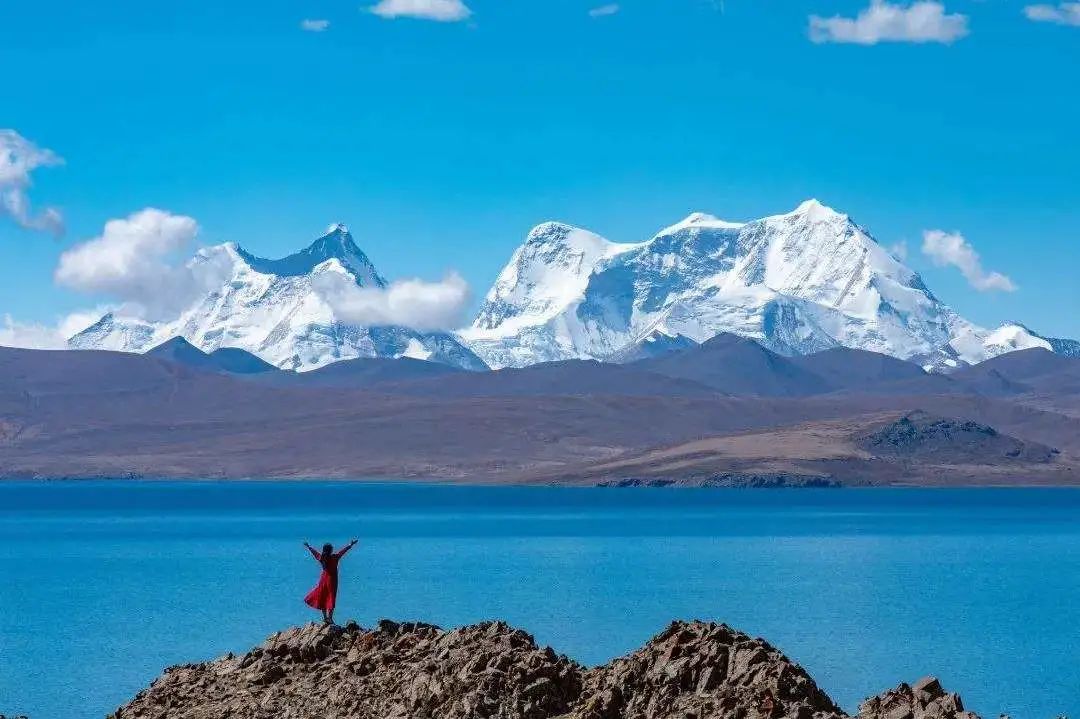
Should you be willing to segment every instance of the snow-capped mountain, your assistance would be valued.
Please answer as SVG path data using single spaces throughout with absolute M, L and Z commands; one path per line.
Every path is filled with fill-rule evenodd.
M 1080 342 L 1075 340 L 1049 337 L 1038 334 L 1021 323 L 1017 322 L 1003 324 L 997 329 L 987 334 L 984 340 L 984 346 L 989 356 L 996 356 L 1011 351 L 1035 348 L 1043 348 L 1063 356 L 1076 357 L 1080 356 Z
M 698 212 L 641 243 L 619 244 L 563 223 L 545 223 L 532 230 L 496 280 L 472 326 L 460 335 L 492 368 L 572 358 L 618 359 L 666 337 L 702 342 L 723 331 L 748 337 L 783 355 L 805 354 L 837 346 L 870 350 L 942 368 L 976 362 L 1012 349 L 1071 342 L 1043 338 L 1016 324 L 989 331 L 970 323 L 936 298 L 919 277 L 847 216 L 810 199 L 791 212 L 744 223 L 729 222 Z
M 726 332 L 750 338 L 783 355 L 799 355 L 839 346 L 876 351 L 945 370 L 1008 352 L 1037 346 L 1080 357 L 1080 342 L 1042 336 L 1016 322 L 989 331 L 966 320 L 936 298 L 919 277 L 845 215 L 812 200 L 787 213 L 740 224 L 697 212 L 641 243 L 615 243 L 586 230 L 550 221 L 534 228 L 500 274 L 471 327 L 457 333 L 420 331 L 400 326 L 362 326 L 339 319 L 321 288 L 346 281 L 369 289 L 388 285 L 342 224 L 334 226 L 304 250 L 278 260 L 260 258 L 231 243 L 200 249 L 188 266 L 213 268 L 211 289 L 173 317 L 155 322 L 111 312 L 69 340 L 71 348 L 142 352 L 178 336 L 206 352 L 229 347 L 244 349 L 279 367 L 304 371 L 345 359 L 364 357 L 413 357 L 476 370 L 576 358 L 624 362 L 682 349 Z
M 306 249 L 279 260 L 257 258 L 232 242 L 200 250 L 190 264 L 208 263 L 223 269 L 220 285 L 195 301 L 175 318 L 157 323 L 110 313 L 68 341 L 70 348 L 143 352 L 173 337 L 182 337 L 206 353 L 225 347 L 242 348 L 281 368 L 304 371 L 340 360 L 362 357 L 409 357 L 434 361 L 469 369 L 485 369 L 485 364 L 450 333 L 418 331 L 398 326 L 365 327 L 340 321 L 316 288 L 327 273 L 342 276 L 362 287 L 384 288 L 386 283 L 343 225 L 335 225 Z

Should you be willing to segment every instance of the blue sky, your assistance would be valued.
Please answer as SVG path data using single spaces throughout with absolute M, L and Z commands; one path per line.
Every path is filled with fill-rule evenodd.
M 1075 280 L 1080 251 L 1080 94 L 1074 90 L 1080 58 L 1080 11 L 1066 3 L 1029 8 L 1011 0 L 945 0 L 946 35 L 893 29 L 867 39 L 864 26 L 825 25 L 836 36 L 811 38 L 811 17 L 856 19 L 872 0 L 622 0 L 616 10 L 593 17 L 602 0 L 465 0 L 471 14 L 459 22 L 380 17 L 351 0 L 307 0 L 146 2 L 38 0 L 0 4 L 0 66 L 5 68 L 0 124 L 64 158 L 60 166 L 36 168 L 26 195 L 36 208 L 60 207 L 68 229 L 61 240 L 0 215 L 0 315 L 42 324 L 109 299 L 58 288 L 51 279 L 61 251 L 100 233 L 105 222 L 152 206 L 196 218 L 206 245 L 233 239 L 259 255 L 278 256 L 300 248 L 332 221 L 345 221 L 385 276 L 437 278 L 453 267 L 482 295 L 531 226 L 549 218 L 572 222 L 619 241 L 638 241 L 696 209 L 737 220 L 785 211 L 811 196 L 851 214 L 885 244 L 907 242 L 910 261 L 936 293 L 970 319 L 988 325 L 1019 318 L 1043 333 L 1080 337 L 1080 285 Z M 1016 290 L 976 289 L 955 266 L 937 266 L 919 252 L 924 230 L 961 232 L 986 268 L 1009 276 Z M 304 19 L 330 22 L 323 33 L 301 29 Z

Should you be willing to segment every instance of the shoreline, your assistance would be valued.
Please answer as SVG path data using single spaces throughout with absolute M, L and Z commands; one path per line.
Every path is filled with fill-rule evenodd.
M 300 477 L 278 476 L 256 477 L 193 477 L 143 476 L 135 477 L 87 476 L 41 476 L 29 477 L 0 475 L 0 486 L 18 484 L 85 484 L 94 483 L 146 485 L 161 484 L 217 485 L 300 484 L 436 487 L 444 488 L 523 489 L 609 490 L 613 491 L 648 490 L 675 492 L 695 491 L 774 492 L 816 492 L 894 490 L 1080 490 L 1080 479 L 1075 483 L 987 483 L 927 484 L 905 483 L 809 485 L 756 486 L 684 484 L 677 480 L 661 483 L 637 483 L 634 479 L 625 484 L 604 482 L 593 483 L 465 481 L 435 478 L 343 477 Z

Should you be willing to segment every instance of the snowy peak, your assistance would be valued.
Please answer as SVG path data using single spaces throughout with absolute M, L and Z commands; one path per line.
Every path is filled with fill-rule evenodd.
M 546 222 L 531 229 L 523 244 L 515 252 L 486 297 L 484 308 L 474 322 L 471 334 L 477 336 L 494 333 L 500 336 L 507 336 L 539 319 L 549 319 L 580 298 L 592 274 L 601 263 L 634 247 L 614 243 L 592 232 L 559 222 Z
M 736 224 L 699 211 L 664 229 L 645 242 L 619 244 L 563 223 L 544 223 L 529 233 L 493 286 L 472 327 L 462 334 L 472 348 L 493 367 L 514 366 L 564 359 L 605 359 L 639 355 L 655 331 L 699 344 L 723 331 L 751 339 L 783 355 L 805 354 L 833 347 L 852 347 L 934 365 L 978 361 L 1009 344 L 1023 345 L 1027 340 L 984 343 L 989 333 L 958 316 L 932 294 L 919 277 L 845 214 L 811 198 L 789 212 Z
M 617 250 L 620 246 L 590 231 L 560 222 L 548 221 L 535 226 L 527 235 L 522 254 L 529 257 L 561 257 L 570 258 L 583 265 L 597 260 Z
M 737 230 L 743 227 L 745 223 L 727 221 L 710 214 L 702 212 L 693 212 L 681 221 L 664 229 L 657 233 L 657 237 L 676 234 L 685 230 Z
M 1041 335 L 1020 322 L 1007 322 L 988 334 L 983 339 L 983 347 L 988 356 L 995 356 L 1009 352 L 1035 348 L 1047 349 L 1061 356 L 1075 357 L 1080 356 L 1080 343 L 1075 340 L 1058 338 Z
M 985 346 L 994 348 L 1001 353 L 1038 347 L 1044 349 L 1050 350 L 1052 346 L 1049 342 L 1019 323 L 1006 323 L 987 335 L 983 342 Z
M 848 215 L 841 213 L 813 198 L 801 202 L 792 212 L 782 216 L 804 218 L 810 222 L 840 222 L 849 220 Z
M 365 288 L 382 288 L 388 285 L 343 225 L 335 225 L 304 249 L 277 261 L 258 257 L 233 244 L 204 248 L 192 259 L 192 264 L 213 261 L 223 275 L 175 316 L 156 322 L 110 313 L 67 341 L 71 348 L 144 352 L 175 338 L 183 338 L 200 352 L 211 354 L 223 349 L 244 350 L 279 368 L 304 371 L 345 359 L 416 357 L 472 370 L 486 369 L 483 361 L 446 332 L 425 332 L 397 325 L 361 326 L 342 319 L 324 293 L 322 281 L 329 272 Z
M 240 258 L 255 271 L 263 274 L 284 277 L 297 277 L 311 274 L 314 269 L 328 260 L 337 260 L 355 279 L 358 285 L 369 287 L 385 287 L 387 283 L 378 273 L 366 255 L 356 244 L 347 227 L 343 223 L 330 226 L 325 234 L 321 236 L 305 249 L 281 259 L 273 260 L 258 257 L 237 246 L 236 251 Z
M 874 239 L 852 220 L 850 216 L 822 203 L 816 199 L 810 199 L 801 203 L 790 212 L 769 216 L 748 224 L 757 224 L 765 226 L 781 228 L 808 234 L 818 233 L 829 239 L 840 241 L 856 236 L 863 243 L 877 244 Z
M 131 347 L 147 347 L 153 341 L 155 329 L 152 324 L 132 318 L 119 318 L 109 311 L 96 322 L 69 339 L 67 345 L 73 349 L 95 349 L 115 351 L 131 351 Z
M 693 212 L 682 221 L 683 224 L 691 225 L 710 224 L 720 222 L 719 218 L 710 214 L 702 212 Z
M 887 305 L 902 313 L 919 308 L 931 311 L 930 306 L 939 304 L 915 272 L 905 266 L 847 215 L 826 206 L 816 200 L 808 200 L 790 213 L 768 217 L 748 225 L 742 239 L 746 247 L 746 260 L 743 278 L 750 285 L 761 284 L 774 291 L 865 318 L 877 317 Z M 884 348 L 863 348 L 878 351 Z

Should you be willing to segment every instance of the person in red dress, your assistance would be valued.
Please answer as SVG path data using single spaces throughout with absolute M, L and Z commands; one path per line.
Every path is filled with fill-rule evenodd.
M 324 623 L 333 624 L 333 615 L 335 607 L 338 584 L 338 562 L 358 541 L 354 539 L 338 552 L 334 552 L 332 545 L 328 543 L 323 546 L 321 553 L 304 541 L 304 545 L 321 566 L 322 570 L 318 583 L 304 599 L 305 603 L 314 608 L 322 611 Z

